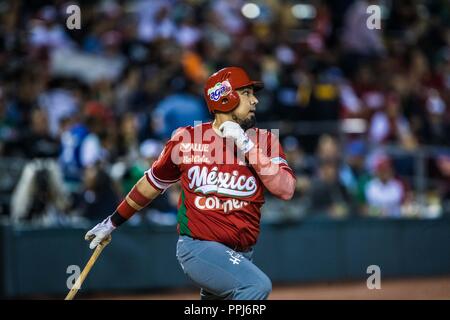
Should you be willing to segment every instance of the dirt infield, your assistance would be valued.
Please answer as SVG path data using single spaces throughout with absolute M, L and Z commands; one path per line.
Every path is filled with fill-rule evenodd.
M 273 291 L 269 298 L 272 300 L 352 300 L 360 299 L 369 300 L 389 300 L 396 299 L 403 300 L 407 299 L 415 300 L 417 299 L 450 300 L 450 276 L 446 277 L 387 280 L 382 280 L 381 289 L 368 290 L 365 281 L 338 283 L 303 284 L 293 285 L 274 285 Z M 89 297 L 95 299 L 127 299 L 140 300 L 144 299 L 153 300 L 195 300 L 199 299 L 198 289 L 186 289 L 184 290 L 166 291 L 157 293 L 122 295 L 105 295 Z

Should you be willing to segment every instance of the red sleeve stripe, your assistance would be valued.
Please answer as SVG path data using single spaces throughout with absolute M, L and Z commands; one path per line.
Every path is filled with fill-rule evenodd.
M 155 176 L 154 171 L 153 173 L 153 169 L 150 169 L 152 173 L 152 175 L 154 179 L 162 184 L 171 184 L 176 182 L 180 179 L 171 180 L 167 180 L 161 179 Z
M 178 181 L 180 179 L 173 180 L 169 182 L 160 179 L 155 176 L 154 173 L 153 169 L 150 169 L 149 176 L 150 179 L 152 179 L 152 183 L 153 182 L 158 186 L 163 189 L 167 189 L 169 187 L 174 183 Z
M 138 205 L 142 207 L 146 207 L 149 203 L 151 201 L 140 192 L 139 191 L 136 186 L 134 186 L 128 195 L 130 198 L 132 200 Z
M 134 214 L 137 210 L 130 206 L 126 200 L 123 200 L 120 204 L 117 209 L 117 211 L 123 218 L 128 219 L 132 216 L 134 215 Z

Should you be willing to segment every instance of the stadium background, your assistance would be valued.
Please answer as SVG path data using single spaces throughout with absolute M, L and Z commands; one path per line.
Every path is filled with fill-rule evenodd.
M 0 1 L 0 297 L 59 298 L 65 295 L 68 265 L 84 265 L 90 253 L 81 237 L 87 229 L 111 212 L 155 158 L 175 128 L 210 119 L 202 97 L 203 82 L 210 73 L 229 64 L 243 67 L 266 83 L 266 89 L 258 95 L 258 127 L 278 129 L 289 162 L 299 178 L 294 200 L 285 203 L 268 196 L 263 212 L 263 230 L 255 259 L 274 281 L 273 298 L 450 298 L 450 200 L 450 5 L 448 1 L 244 1 L 240 0 L 194 1 L 84 1 L 72 2 L 58 1 Z M 79 296 L 98 298 L 198 298 L 175 260 L 175 221 L 179 187 L 175 186 L 118 232 L 91 272 Z M 367 290 L 368 265 L 380 265 L 383 290 Z M 75 3 L 81 8 L 81 29 L 68 29 L 66 7 Z M 381 6 L 381 30 L 367 28 L 367 7 L 373 4 Z M 184 292 L 173 295 L 171 289 Z

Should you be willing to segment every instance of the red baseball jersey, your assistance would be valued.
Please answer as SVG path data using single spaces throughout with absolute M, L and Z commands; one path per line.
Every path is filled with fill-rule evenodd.
M 167 143 L 159 158 L 146 173 L 147 180 L 157 189 L 163 191 L 172 184 L 180 180 L 182 189 L 179 201 L 177 221 L 177 229 L 180 234 L 203 240 L 217 241 L 237 250 L 244 250 L 256 243 L 259 234 L 260 226 L 261 208 L 264 203 L 264 186 L 255 170 L 249 162 L 242 154 L 238 153 L 233 141 L 221 137 L 213 130 L 211 121 L 199 125 L 180 128 Z M 270 158 L 271 162 L 279 166 L 279 170 L 287 170 L 294 175 L 285 158 L 284 153 L 277 137 L 268 131 L 259 129 L 255 129 L 249 136 L 264 153 Z

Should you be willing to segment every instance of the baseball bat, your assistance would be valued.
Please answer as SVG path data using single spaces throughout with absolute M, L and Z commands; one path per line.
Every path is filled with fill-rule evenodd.
M 73 299 L 90 271 L 103 249 L 108 245 L 111 240 L 111 236 L 110 236 L 104 240 L 98 245 L 97 246 L 86 265 L 78 278 L 75 283 L 70 290 L 65 298 L 65 300 L 73 300 Z

